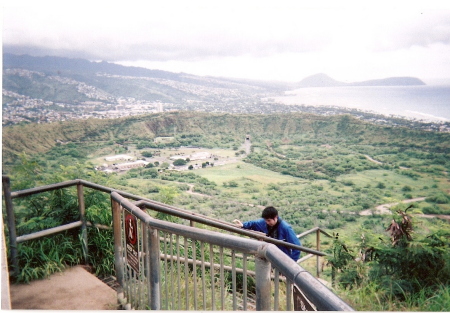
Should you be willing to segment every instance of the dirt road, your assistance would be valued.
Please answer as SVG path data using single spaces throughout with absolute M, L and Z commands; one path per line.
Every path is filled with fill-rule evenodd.
M 375 209 L 375 213 L 380 214 L 389 215 L 393 213 L 390 210 L 390 208 L 400 203 L 410 203 L 414 202 L 423 201 L 425 200 L 425 197 L 418 197 L 420 198 L 416 198 L 404 200 L 400 202 L 394 203 L 390 203 L 378 205 Z M 369 209 L 362 211 L 358 214 L 363 216 L 372 215 L 373 213 L 372 214 L 373 209 Z

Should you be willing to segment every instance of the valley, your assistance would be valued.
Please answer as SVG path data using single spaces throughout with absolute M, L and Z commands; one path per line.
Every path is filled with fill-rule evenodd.
M 340 256 L 335 252 L 340 243 L 350 248 L 351 258 L 357 258 L 361 247 L 374 247 L 382 252 L 393 248 L 387 230 L 392 221 L 399 218 L 397 211 L 406 211 L 414 223 L 414 240 L 424 240 L 432 234 L 445 234 L 449 232 L 450 200 L 449 160 L 450 138 L 448 133 L 424 131 L 409 128 L 381 126 L 365 122 L 347 115 L 335 116 L 323 116 L 308 114 L 280 114 L 264 115 L 186 112 L 169 112 L 102 120 L 92 119 L 42 124 L 31 124 L 8 126 L 3 130 L 3 175 L 10 176 L 13 191 L 79 178 L 228 222 L 238 219 L 244 221 L 259 218 L 262 208 L 272 205 L 278 208 L 281 217 L 290 223 L 297 234 L 318 227 L 337 237 L 321 241 L 321 250 L 330 254 L 328 261 Z M 94 223 L 108 223 L 109 198 L 93 194 L 86 198 L 89 219 Z M 139 167 L 114 170 L 113 165 L 139 160 L 146 163 Z M 325 262 L 322 279 L 331 280 L 330 261 Z M 314 248 L 316 243 L 313 237 L 302 240 L 304 247 Z M 346 295 L 347 291 L 338 289 L 337 292 L 351 303 L 354 295 Z M 308 271 L 314 271 L 315 261 L 302 264 Z M 173 165 L 178 159 L 188 160 L 184 165 Z M 354 306 L 361 309 L 374 307 L 366 304 Z M 44 217 L 37 216 L 31 219 L 46 221 Z M 41 200 L 48 204 L 48 196 Z M 376 210 L 382 205 L 383 212 Z
M 69 121 L 51 124 L 18 125 L 6 128 L 3 134 L 3 173 L 11 175 L 13 168 L 20 166 L 20 155 L 34 160 L 43 166 L 42 173 L 64 167 L 84 166 L 97 172 L 96 176 L 105 178 L 133 193 L 158 198 L 159 188 L 170 187 L 178 195 L 175 199 L 178 205 L 190 207 L 203 214 L 211 214 L 230 220 L 237 217 L 244 220 L 258 215 L 258 210 L 229 203 L 228 199 L 233 198 L 238 203 L 251 204 L 254 208 L 271 204 L 284 208 L 284 214 L 298 232 L 317 226 L 333 229 L 346 226 L 345 219 L 356 221 L 350 213 L 372 210 L 384 203 L 393 203 L 415 198 L 448 197 L 449 184 L 447 154 L 449 150 L 448 134 L 376 126 L 347 116 L 329 117 L 301 114 L 247 115 L 214 114 L 194 112 L 174 112 L 106 120 Z M 441 203 L 425 201 L 414 203 L 416 213 L 450 214 L 449 200 L 445 200 Z M 128 155 L 132 160 L 105 160 L 116 155 Z M 132 165 L 121 169 L 120 163 L 140 161 L 136 168 Z M 197 199 L 195 193 L 213 196 L 207 199 Z M 176 159 L 186 160 L 185 164 L 173 165 Z

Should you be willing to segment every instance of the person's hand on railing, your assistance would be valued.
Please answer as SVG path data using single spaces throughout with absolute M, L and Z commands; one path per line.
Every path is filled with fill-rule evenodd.
M 234 219 L 233 222 L 234 223 L 238 226 L 242 228 L 243 227 L 243 223 L 239 220 L 238 219 Z

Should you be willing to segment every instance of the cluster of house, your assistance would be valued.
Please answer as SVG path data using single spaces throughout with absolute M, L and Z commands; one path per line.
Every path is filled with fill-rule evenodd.
M 196 153 L 188 155 L 177 155 L 170 157 L 171 160 L 184 159 L 188 159 L 192 161 L 199 160 L 203 160 L 211 158 L 211 153 L 207 152 L 200 152 Z
M 144 167 L 150 163 L 143 160 L 134 160 L 134 157 L 127 155 L 120 154 L 122 155 L 109 156 L 104 158 L 106 162 L 114 162 L 112 165 L 104 164 L 102 166 L 96 167 L 96 170 L 100 170 L 106 172 L 111 172 L 128 170 L 133 168 Z M 188 159 L 191 161 L 200 160 L 204 160 L 209 159 L 213 157 L 210 152 L 198 152 L 193 154 L 185 155 L 177 155 L 170 157 L 171 160 L 184 159 Z M 172 165 L 169 167 L 174 168 L 174 166 Z M 194 167 L 195 168 L 197 167 L 197 163 Z M 126 162 L 118 163 L 122 161 Z
M 96 167 L 96 170 L 103 170 L 101 171 L 109 172 L 127 170 L 134 168 L 141 167 L 145 167 L 145 166 L 150 163 L 143 160 L 137 160 L 133 161 L 134 157 L 126 155 L 117 155 L 113 156 L 105 157 L 105 161 L 110 162 L 124 161 L 128 161 L 129 162 L 119 163 L 113 163 L 112 166 L 108 166 L 106 163 L 99 167 Z

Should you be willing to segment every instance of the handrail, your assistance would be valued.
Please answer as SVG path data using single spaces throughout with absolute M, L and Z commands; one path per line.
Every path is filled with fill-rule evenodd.
M 18 243 L 50 235 L 67 230 L 78 227 L 82 226 L 82 221 L 78 221 L 64 225 L 59 226 L 36 232 L 30 234 L 19 236 L 16 238 L 16 242 Z
M 333 236 L 329 234 L 319 227 L 316 227 L 309 230 L 297 235 L 297 238 L 300 238 L 305 237 L 305 236 L 318 231 L 326 236 L 330 238 L 334 237 Z
M 85 220 L 83 186 L 110 194 L 120 200 L 121 204 L 133 208 L 133 214 L 141 217 L 146 224 L 164 231 L 165 227 L 169 227 L 171 232 L 192 237 L 194 233 L 201 240 L 222 246 L 231 248 L 265 258 L 270 261 L 280 269 L 283 275 L 300 287 L 304 291 L 311 287 L 313 291 L 304 292 L 307 297 L 318 303 L 325 301 L 324 307 L 319 305 L 318 309 L 351 310 L 343 301 L 316 280 L 313 276 L 303 269 L 293 271 L 300 266 L 278 249 L 271 248 L 281 245 L 313 254 L 318 257 L 327 255 L 326 253 L 280 241 L 258 233 L 239 228 L 234 224 L 168 205 L 123 191 L 78 179 L 11 192 L 9 177 L 2 175 L 3 188 L 7 215 L 12 264 L 12 268 L 16 274 L 18 270 L 17 249 L 17 244 L 25 241 L 34 239 L 81 226 L 81 233 L 85 232 L 86 226 L 93 226 Z M 77 185 L 80 215 L 80 220 L 48 229 L 17 237 L 12 199 L 20 198 L 44 192 L 65 188 Z M 170 214 L 193 222 L 197 222 L 223 230 L 257 239 L 257 241 L 228 234 L 218 233 L 211 231 L 157 220 L 152 218 L 144 212 L 142 208 L 149 208 L 156 211 Z M 324 234 L 329 237 L 333 237 L 317 227 L 298 235 L 299 238 L 315 232 Z M 172 230 L 173 225 L 177 225 L 177 231 Z M 335 304 L 343 302 L 345 306 Z M 87 245 L 85 251 L 87 256 Z M 160 226 L 155 226 L 155 222 Z M 232 243 L 232 247 L 227 245 Z M 216 234 L 211 237 L 212 233 Z
M 206 242 L 210 244 L 237 250 L 244 253 L 252 254 L 260 258 L 266 259 L 272 263 L 287 278 L 295 283 L 314 304 L 320 311 L 328 310 L 337 311 L 352 311 L 354 310 L 341 299 L 317 280 L 313 276 L 285 254 L 273 244 L 249 239 L 202 229 L 202 230 L 183 225 L 155 219 L 150 216 L 137 206 L 114 191 L 111 195 L 111 199 L 115 201 L 128 210 L 141 221 L 151 228 L 172 233 L 197 240 Z M 257 274 L 257 280 L 264 278 Z M 262 303 L 268 299 L 261 299 Z M 258 294 L 258 280 L 257 282 L 257 292 Z M 264 294 L 268 293 L 265 290 Z M 260 298 L 257 294 L 257 299 Z
M 24 197 L 44 192 L 74 186 L 78 184 L 80 180 L 69 180 L 71 181 L 67 181 L 48 185 L 31 188 L 22 190 L 16 191 L 11 192 L 11 197 L 12 199 Z
M 90 182 L 85 180 L 79 179 L 58 183 L 22 190 L 11 192 L 11 199 L 24 197 L 27 196 L 43 192 L 50 191 L 57 189 L 69 187 L 80 184 L 87 187 L 103 192 L 109 193 L 116 192 L 124 197 L 138 201 L 146 201 L 146 202 L 158 204 L 164 207 L 170 208 L 173 210 L 182 212 L 193 215 L 198 215 L 198 213 L 195 213 L 175 207 L 158 202 L 144 197 L 139 196 L 120 190 L 114 188 L 108 187 Z M 210 220 L 220 222 L 224 224 L 233 225 L 234 224 L 217 219 L 209 217 L 204 217 Z M 10 179 L 6 176 L 3 176 L 4 180 L 6 178 Z
M 239 228 L 234 224 L 216 219 L 168 205 L 143 197 L 116 189 L 104 186 L 80 179 L 74 180 L 36 187 L 28 189 L 11 192 L 11 199 L 19 198 L 48 191 L 69 187 L 77 185 L 81 185 L 103 192 L 111 193 L 116 192 L 124 197 L 138 201 L 136 205 L 139 206 L 147 206 L 150 204 L 156 208 L 161 212 L 167 213 L 193 221 L 199 222 L 203 224 L 247 236 L 289 248 L 298 250 L 319 256 L 327 256 L 327 254 L 323 252 L 271 238 L 261 234 Z
M 280 250 L 275 246 L 267 243 L 264 252 L 264 256 L 290 280 L 292 280 L 302 291 L 309 300 L 316 306 L 318 311 L 354 311 L 351 307 L 321 283 L 313 276 L 285 254 L 280 252 Z
M 206 225 L 229 231 L 271 243 L 306 252 L 312 254 L 320 256 L 327 256 L 327 254 L 322 252 L 311 249 L 268 237 L 265 235 L 243 229 L 235 226 L 229 226 L 223 223 L 219 223 L 199 215 L 193 215 L 176 210 L 172 210 L 171 208 L 161 206 L 156 202 L 151 203 L 151 209 L 164 213 L 167 213 L 175 216 L 194 221 L 199 222 Z M 150 206 L 150 204 L 147 201 L 139 201 L 134 204 L 139 207 L 146 207 Z

